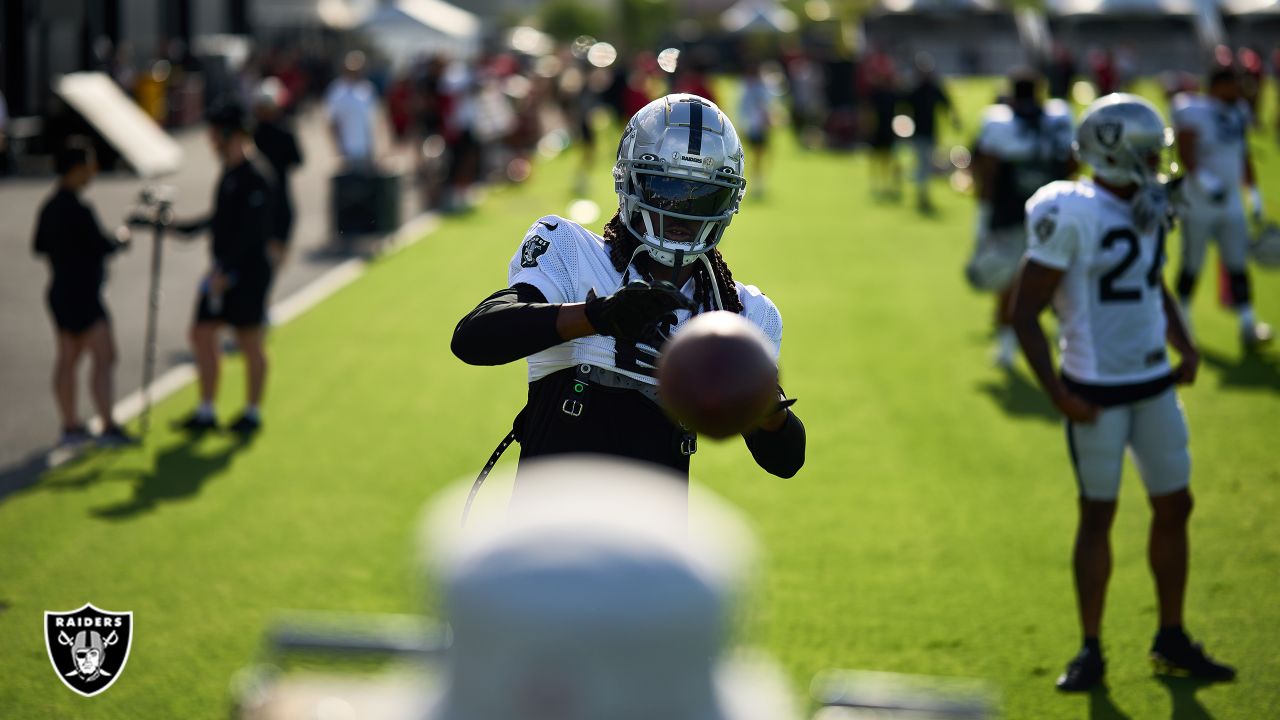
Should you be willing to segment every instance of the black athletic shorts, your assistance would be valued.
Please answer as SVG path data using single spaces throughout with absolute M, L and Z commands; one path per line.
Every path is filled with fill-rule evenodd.
M 195 319 L 197 323 L 214 322 L 223 322 L 238 328 L 249 328 L 264 325 L 266 320 L 266 306 L 271 277 L 267 274 L 260 277 L 238 278 L 222 296 L 220 306 L 215 308 L 207 292 L 201 292 L 197 299 Z
M 110 320 L 100 295 L 96 289 L 86 292 L 68 291 L 50 289 L 46 296 L 47 304 L 58 329 L 76 335 L 84 333 L 100 319 Z

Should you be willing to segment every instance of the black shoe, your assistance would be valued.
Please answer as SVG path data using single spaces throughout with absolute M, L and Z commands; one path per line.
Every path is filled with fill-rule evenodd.
M 1065 670 L 1055 683 L 1058 690 L 1065 692 L 1081 692 L 1088 691 L 1102 684 L 1105 671 L 1105 662 L 1099 653 L 1092 651 L 1087 647 L 1081 649 L 1077 656 L 1070 661 Z
M 243 414 L 228 428 L 242 437 L 249 437 L 256 433 L 261 427 L 261 422 L 259 418 L 251 416 L 247 414 Z
M 73 428 L 64 428 L 58 443 L 58 447 L 73 448 L 81 446 L 91 441 L 93 437 L 84 426 L 78 426 Z
M 97 446 L 111 448 L 136 446 L 140 444 L 140 440 L 135 436 L 129 434 L 122 428 L 118 426 L 114 426 L 103 431 L 96 439 Z
M 1234 667 L 1217 662 L 1205 653 L 1201 644 L 1192 642 L 1187 635 L 1181 634 L 1176 636 L 1168 637 L 1157 636 L 1149 656 L 1157 674 L 1179 677 L 1188 677 L 1217 682 L 1235 680 L 1236 672 Z
M 204 416 L 197 412 L 192 414 L 185 419 L 177 422 L 174 425 L 175 429 L 179 429 L 194 434 L 200 434 L 217 429 L 217 424 L 216 419 L 212 416 Z

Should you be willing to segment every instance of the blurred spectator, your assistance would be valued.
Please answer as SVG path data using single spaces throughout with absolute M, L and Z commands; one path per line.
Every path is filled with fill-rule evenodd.
M 1098 96 L 1102 96 L 1116 92 L 1119 88 L 1118 71 L 1115 60 L 1114 53 L 1109 48 L 1104 50 L 1095 50 L 1090 53 L 1090 60 L 1091 70 Z
M 344 72 L 329 88 L 325 103 L 338 153 L 348 167 L 372 167 L 375 158 L 374 123 L 377 99 L 374 87 L 364 76 L 365 56 L 360 50 L 348 53 L 344 61 Z
M 1048 93 L 1051 98 L 1069 99 L 1077 70 L 1074 57 L 1070 49 L 1062 43 L 1055 42 L 1051 54 L 1046 73 Z
M 825 113 L 825 104 L 824 91 L 825 81 L 822 68 L 818 63 L 804 53 L 797 53 L 788 60 L 785 67 L 789 80 L 792 126 L 797 138 L 805 148 L 813 146 L 812 137 L 817 128 L 821 127 Z
M 9 119 L 7 103 L 2 89 L 0 89 L 0 177 L 7 175 L 9 171 L 9 153 L 8 130 Z
M 443 79 L 443 88 L 448 99 L 448 112 L 445 118 L 445 138 L 450 150 L 448 177 L 448 195 L 445 199 L 444 209 L 451 212 L 467 210 L 470 206 L 472 185 L 478 180 L 481 164 L 481 149 L 476 131 L 479 120 L 479 88 L 473 69 L 461 61 L 457 61 L 448 66 Z
M 267 248 L 278 226 L 272 202 L 276 192 L 266 174 L 258 168 L 247 127 L 248 119 L 242 107 L 232 104 L 217 107 L 208 116 L 210 143 L 224 170 L 214 194 L 215 203 L 211 216 L 173 224 L 176 231 L 188 235 L 207 230 L 211 231 L 211 269 L 199 287 L 195 317 L 190 334 L 198 374 L 200 402 L 196 410 L 178 425 L 194 435 L 218 428 L 213 404 L 219 380 L 221 350 L 217 333 L 227 324 L 235 330 L 236 343 L 245 360 L 247 404 L 242 414 L 229 428 L 246 439 L 261 427 L 260 405 L 266 379 L 267 363 L 264 344 L 267 294 L 273 277 Z
M 714 63 L 706 50 L 702 48 L 696 48 L 688 53 L 692 56 L 687 64 L 683 62 L 678 66 L 673 87 L 673 93 L 688 93 L 700 96 L 718 105 L 715 94 L 711 88 L 708 75 Z
M 275 182 L 274 208 L 276 220 L 276 232 L 267 247 L 274 273 L 278 273 L 286 257 L 295 215 L 290 186 L 290 175 L 304 160 L 295 133 L 285 124 L 282 107 L 286 104 L 287 93 L 282 83 L 277 78 L 267 78 L 260 85 L 254 104 L 256 124 L 253 137 L 254 143 L 274 172 Z
M 1277 108 L 1273 114 L 1275 118 L 1276 125 L 1277 141 L 1280 142 L 1280 45 L 1273 49 L 1271 56 L 1271 65 L 1274 76 L 1274 81 L 1276 90 L 1273 94 L 1275 95 Z
M 1242 48 L 1237 52 L 1238 64 L 1241 70 L 1241 95 L 1249 107 L 1251 124 L 1255 127 L 1259 127 L 1261 123 L 1259 109 L 1260 98 L 1265 72 L 1261 55 L 1257 52 L 1249 48 Z
M 927 53 L 922 52 L 917 54 L 915 61 L 917 80 L 915 85 L 906 95 L 914 124 L 914 132 L 912 142 L 915 152 L 916 164 L 915 181 L 917 189 L 917 209 L 923 213 L 931 213 L 935 210 L 928 196 L 928 180 L 933 170 L 933 157 L 936 145 L 936 117 L 940 108 L 944 108 L 950 116 L 954 127 L 959 130 L 960 120 L 949 96 L 936 76 L 933 58 Z
M 900 196 L 901 172 L 895 153 L 896 138 L 893 123 L 899 99 L 891 67 L 883 64 L 871 69 L 869 98 L 872 114 L 872 131 L 869 143 L 871 151 L 871 185 L 873 196 L 879 199 L 897 200 Z
M 649 73 L 637 62 L 626 75 L 626 82 L 621 95 L 621 114 L 620 119 L 624 122 L 633 116 L 649 103 L 652 99 L 649 89 Z
M 386 97 L 387 113 L 393 140 L 397 143 L 402 143 L 407 140 L 412 120 L 412 89 L 410 79 L 404 75 L 399 75 L 391 84 Z
M 567 65 L 557 78 L 556 91 L 557 98 L 570 130 L 575 134 L 581 145 L 581 161 L 575 174 L 573 190 L 577 196 L 586 193 L 588 174 L 593 165 L 596 144 L 595 133 L 592 124 L 592 116 L 599 101 L 597 94 L 593 92 L 583 67 L 566 52 L 562 57 Z
M 751 61 L 745 65 L 743 77 L 743 88 L 739 106 L 738 118 L 749 150 L 747 154 L 750 164 L 745 173 L 751 183 L 747 197 L 764 198 L 766 190 L 765 156 L 768 144 L 768 136 L 772 125 L 773 95 L 758 63 Z
M 93 146 L 86 138 L 73 137 L 56 153 L 55 166 L 60 176 L 56 190 L 40 210 L 33 246 L 34 252 L 47 258 L 51 276 L 46 298 L 54 325 L 56 340 L 53 388 L 62 423 L 61 446 L 77 446 L 92 439 L 79 417 L 76 395 L 76 375 L 80 357 L 87 351 L 92 359 L 91 382 L 92 398 L 103 427 L 98 443 L 115 446 L 137 443 L 116 424 L 113 417 L 113 376 L 116 360 L 115 343 L 109 316 L 102 300 L 106 257 L 128 246 L 129 231 L 122 227 L 113 235 L 103 232 L 94 211 L 80 196 L 98 172 Z

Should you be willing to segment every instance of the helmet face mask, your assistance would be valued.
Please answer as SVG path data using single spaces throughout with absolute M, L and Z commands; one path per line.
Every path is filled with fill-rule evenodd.
M 619 209 L 625 225 L 655 261 L 677 269 L 691 263 L 718 244 L 733 215 L 738 212 L 744 189 L 742 145 L 731 123 L 715 105 L 695 95 L 679 94 L 657 99 L 638 112 L 628 124 L 621 141 L 614 171 L 615 189 L 619 197 Z

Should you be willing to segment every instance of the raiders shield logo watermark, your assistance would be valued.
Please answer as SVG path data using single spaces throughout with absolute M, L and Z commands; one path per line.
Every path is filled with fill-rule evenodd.
M 1057 223 L 1057 215 L 1058 211 L 1057 206 L 1052 206 L 1046 210 L 1043 216 L 1036 221 L 1034 225 L 1034 238 L 1038 244 L 1042 244 L 1048 241 L 1052 236 L 1056 229 Z
M 1123 130 L 1123 125 L 1117 121 L 1100 121 L 1096 127 L 1096 135 L 1099 142 L 1105 147 L 1111 148 L 1115 146 L 1120 140 Z
M 59 678 L 68 688 L 85 697 L 91 697 L 105 691 L 118 679 L 126 664 L 131 647 L 133 612 L 106 612 L 88 603 L 76 610 L 63 612 L 45 612 L 44 630 L 47 650 L 53 667 Z
M 550 243 L 538 235 L 534 235 L 526 241 L 522 249 L 521 258 L 521 267 L 530 268 L 536 267 L 537 263 L 537 258 L 542 255 L 548 250 Z

